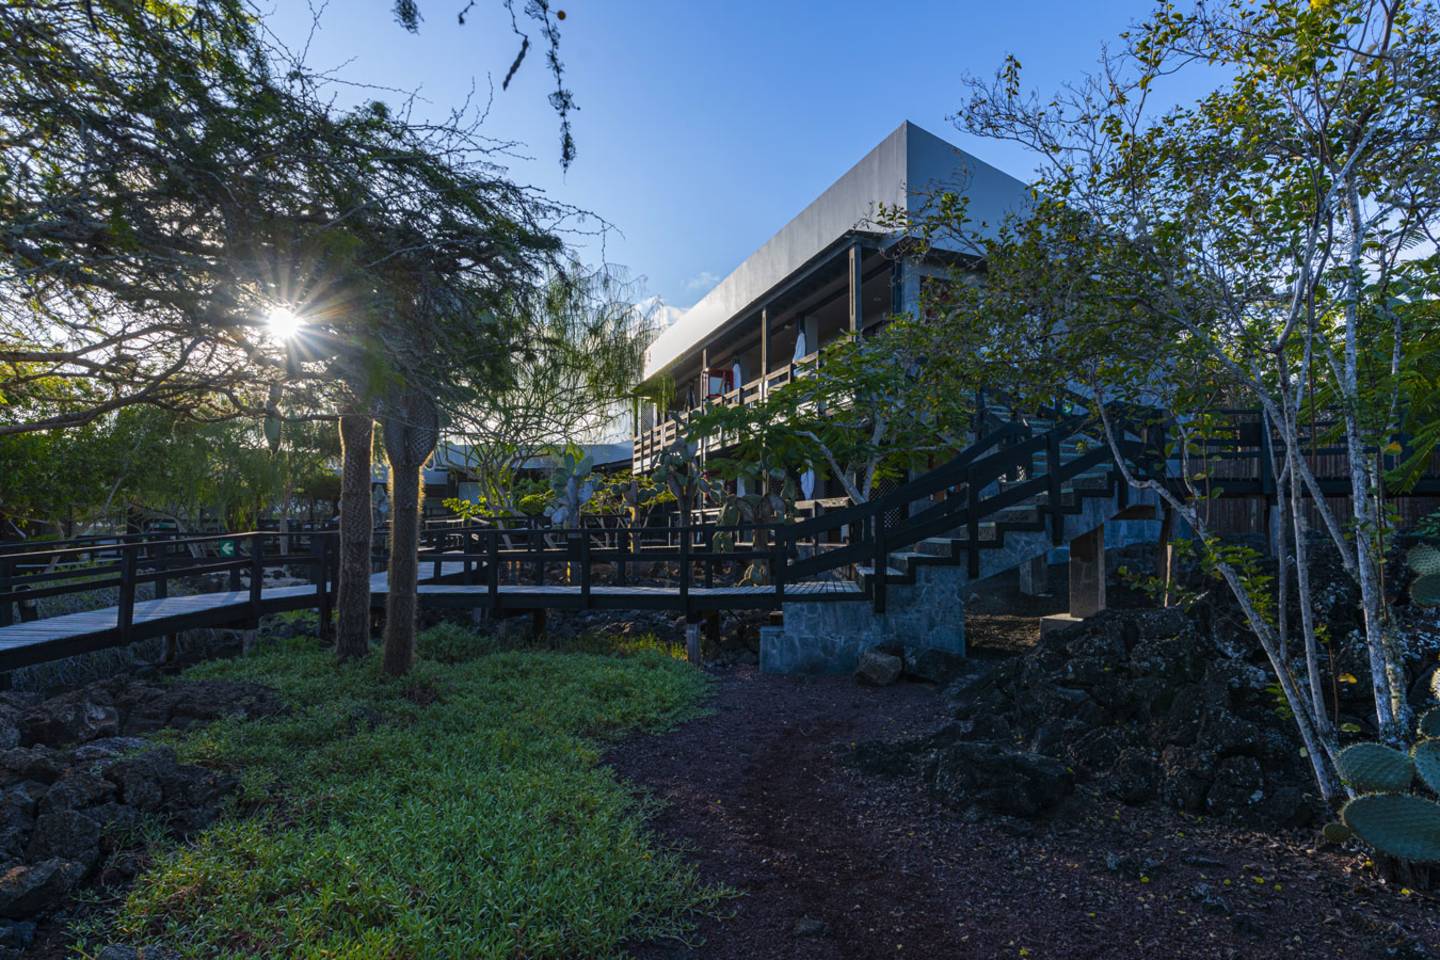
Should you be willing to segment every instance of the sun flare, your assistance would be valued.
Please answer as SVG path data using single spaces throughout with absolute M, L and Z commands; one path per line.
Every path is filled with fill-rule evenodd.
M 271 333 L 281 340 L 287 340 L 294 336 L 304 325 L 304 321 L 294 310 L 282 305 L 277 305 L 271 309 L 267 317 L 267 325 Z

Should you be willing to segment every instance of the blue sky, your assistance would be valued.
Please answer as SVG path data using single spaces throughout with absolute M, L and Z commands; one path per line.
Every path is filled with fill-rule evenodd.
M 616 228 L 601 251 L 593 241 L 584 254 L 624 266 L 643 284 L 639 294 L 657 294 L 673 306 L 689 306 L 903 120 L 908 119 L 1025 180 L 1034 163 L 1017 145 L 966 138 L 945 120 L 960 101 L 965 73 L 990 75 L 1008 52 L 1022 60 L 1026 83 L 1047 92 L 1091 69 L 1101 48 L 1150 8 L 1143 2 L 1016 0 L 1001 3 L 744 0 L 553 0 L 566 11 L 561 52 L 580 111 L 573 116 L 579 156 L 567 175 L 558 166 L 557 121 L 546 100 L 551 82 L 536 46 L 508 92 L 497 87 L 517 47 L 498 0 L 479 0 L 463 28 L 454 19 L 464 0 L 418 0 L 426 20 L 417 36 L 393 23 L 390 0 L 332 0 L 309 47 L 308 62 L 353 82 L 419 92 L 435 115 L 465 99 L 475 84 L 483 100 L 493 77 L 497 93 L 485 128 L 493 138 L 520 141 L 528 157 L 507 162 L 513 177 L 605 218 Z M 304 45 L 313 18 L 303 0 L 259 0 L 272 30 L 289 44 Z M 399 94 L 357 90 L 341 94 L 399 100 Z

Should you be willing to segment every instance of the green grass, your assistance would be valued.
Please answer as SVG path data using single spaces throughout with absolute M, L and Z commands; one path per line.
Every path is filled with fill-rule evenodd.
M 189 957 L 438 958 L 615 956 L 625 942 L 685 934 L 697 913 L 714 910 L 726 892 L 700 884 L 693 870 L 647 835 L 643 802 L 598 763 L 600 740 L 636 730 L 659 731 L 697 712 L 707 690 L 702 674 L 652 648 L 617 655 L 547 651 L 508 651 L 470 656 L 462 637 L 429 635 L 420 647 L 453 663 L 422 660 L 409 678 L 383 678 L 376 660 L 340 667 L 311 640 L 290 641 L 252 657 L 203 665 L 186 676 L 254 680 L 276 687 L 294 708 L 290 716 L 264 721 L 222 722 L 175 740 L 183 759 L 233 771 L 243 779 L 238 809 L 195 841 L 162 854 L 140 879 L 108 926 L 84 939 L 165 944 Z

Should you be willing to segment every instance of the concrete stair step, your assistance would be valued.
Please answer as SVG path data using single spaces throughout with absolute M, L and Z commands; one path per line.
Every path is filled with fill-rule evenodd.
M 928 556 L 946 558 L 950 558 L 956 555 L 956 542 L 953 538 L 945 537 L 937 537 L 924 539 L 915 544 L 915 551 Z
M 907 574 L 911 571 L 912 562 L 921 559 L 935 559 L 935 555 L 915 550 L 893 551 L 889 556 L 890 562 L 896 565 Z

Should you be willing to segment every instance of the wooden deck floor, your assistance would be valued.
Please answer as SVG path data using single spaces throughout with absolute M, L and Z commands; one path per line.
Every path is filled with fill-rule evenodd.
M 594 586 L 585 594 L 579 586 L 499 584 L 493 601 L 487 586 L 442 582 L 463 573 L 461 563 L 444 563 L 437 578 L 433 563 L 421 564 L 419 592 L 422 604 L 441 607 L 510 610 L 557 609 L 666 609 L 699 611 L 721 609 L 775 609 L 778 605 L 773 586 L 691 588 L 684 599 L 677 588 L 652 586 Z M 0 627 L 0 671 L 96 650 L 122 642 L 117 626 L 119 609 L 114 606 Z M 130 634 L 124 643 L 186 630 L 242 623 L 253 618 L 249 590 L 217 592 L 135 602 Z M 263 587 L 260 599 L 261 615 L 316 607 L 319 601 L 314 585 Z M 784 594 L 786 601 L 859 600 L 865 595 L 858 584 L 845 581 L 787 584 Z M 382 605 L 389 586 L 386 573 L 371 577 L 372 602 Z

